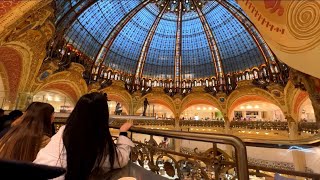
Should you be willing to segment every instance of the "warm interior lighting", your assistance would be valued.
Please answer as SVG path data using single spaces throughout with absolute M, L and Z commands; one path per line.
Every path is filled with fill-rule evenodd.
M 254 107 L 255 109 L 259 109 L 260 108 L 259 105 L 255 105 Z
M 247 109 L 252 109 L 252 106 L 251 105 L 247 105 L 246 108 Z
M 241 106 L 240 109 L 245 109 L 245 107 L 243 106 Z
M 50 101 L 54 100 L 53 99 L 52 96 L 47 96 L 47 100 Z

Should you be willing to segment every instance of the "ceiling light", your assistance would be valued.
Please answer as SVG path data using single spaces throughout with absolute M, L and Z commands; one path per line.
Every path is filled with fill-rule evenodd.
M 178 9 L 175 9 L 175 11 L 178 11 Z
M 259 109 L 259 106 L 257 105 L 254 106 L 255 109 Z
M 199 5 L 201 5 L 201 2 L 199 2 Z
M 164 4 L 161 4 L 161 6 L 164 6 Z
M 53 99 L 51 96 L 47 96 L 47 100 L 50 101 L 54 100 Z
M 174 0 L 173 3 L 176 3 L 176 1 Z
M 245 109 L 245 107 L 243 106 L 241 106 L 240 109 Z
M 212 110 L 212 107 L 209 107 L 209 110 Z
M 252 106 L 251 105 L 247 105 L 246 108 L 248 109 L 252 109 Z
M 193 5 L 192 7 L 191 5 L 191 9 L 194 9 Z

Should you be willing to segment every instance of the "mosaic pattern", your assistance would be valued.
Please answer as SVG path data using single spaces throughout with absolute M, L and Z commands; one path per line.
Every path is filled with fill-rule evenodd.
M 22 1 L 20 0 L 1 0 L 0 3 L 0 17 L 1 17 L 11 10 L 12 9 L 18 4 Z

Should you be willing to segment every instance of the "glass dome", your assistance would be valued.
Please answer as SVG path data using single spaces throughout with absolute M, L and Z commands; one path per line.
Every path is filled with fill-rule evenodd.
M 91 72 L 100 74 L 105 68 L 138 78 L 178 81 L 187 80 L 224 77 L 227 75 L 271 64 L 275 60 L 270 50 L 260 35 L 235 0 L 132 0 L 72 0 L 68 1 L 56 0 L 56 16 L 57 30 L 64 38 L 66 43 L 93 60 L 94 65 Z

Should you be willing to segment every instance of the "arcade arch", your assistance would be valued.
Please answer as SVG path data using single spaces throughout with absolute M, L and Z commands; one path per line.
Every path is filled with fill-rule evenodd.
M 75 105 L 75 104 L 71 98 L 65 94 L 61 92 L 53 90 L 47 90 L 43 91 L 40 91 L 30 98 L 28 98 L 26 103 L 30 104 L 32 99 L 33 103 L 35 101 L 48 103 L 52 105 L 54 107 L 55 111 L 55 112 L 70 113 L 73 109 Z
M 180 119 L 185 120 L 219 120 L 223 119 L 223 116 L 220 110 L 210 104 L 193 104 L 184 109 L 183 111 L 180 115 Z
M 244 101 L 238 104 L 231 110 L 230 119 L 235 120 L 256 121 L 284 121 L 285 117 L 283 113 L 279 107 L 269 102 L 265 101 L 260 101 L 257 100 L 253 101 Z
M 307 122 L 316 122 L 315 115 L 311 100 L 309 99 L 311 98 L 306 98 L 302 104 L 301 105 L 299 109 L 299 120 Z
M 170 108 L 165 105 L 164 104 L 155 102 L 149 101 L 149 106 L 147 107 L 146 116 L 150 116 L 154 117 L 158 119 L 172 119 L 174 118 L 174 114 L 170 109 Z M 135 115 L 142 115 L 143 113 L 143 106 L 142 106 L 136 111 Z

